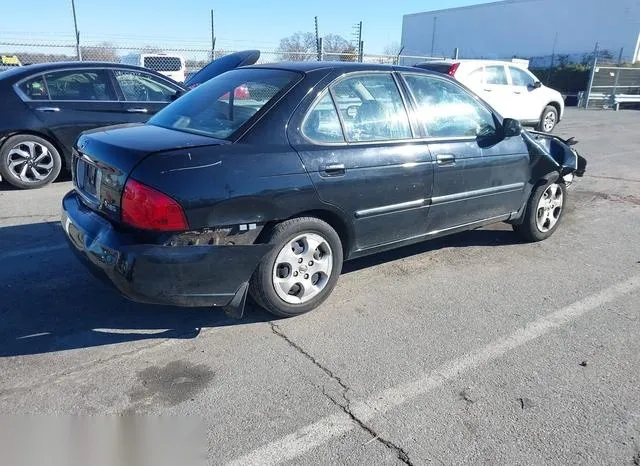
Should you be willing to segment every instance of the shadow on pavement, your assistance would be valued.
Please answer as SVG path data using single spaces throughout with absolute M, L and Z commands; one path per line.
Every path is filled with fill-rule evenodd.
M 248 300 L 243 320 L 230 319 L 221 309 L 166 307 L 140 304 L 129 301 L 92 277 L 67 248 L 61 246 L 62 235 L 52 234 L 52 223 L 38 223 L 0 228 L 0 322 L 0 357 L 38 354 L 145 340 L 164 339 L 193 339 L 205 328 L 239 326 L 274 320 L 273 316 Z M 477 230 L 414 245 L 348 262 L 343 266 L 343 274 L 351 273 L 361 269 L 446 247 L 503 246 L 520 243 L 517 236 L 510 230 Z M 37 251 L 32 254 L 15 255 L 22 249 L 35 243 Z M 9 244 L 15 245 L 13 251 L 7 252 Z
M 490 229 L 482 229 L 469 231 L 422 242 L 412 245 L 368 256 L 354 260 L 345 263 L 342 270 L 342 274 L 348 274 L 366 268 L 398 260 L 427 252 L 445 248 L 463 248 L 477 246 L 507 246 L 511 245 L 522 244 L 522 241 L 518 235 L 513 232 L 510 226 L 498 224 Z

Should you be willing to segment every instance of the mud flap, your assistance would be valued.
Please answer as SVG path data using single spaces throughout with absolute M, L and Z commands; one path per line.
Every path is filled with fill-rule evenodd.
M 243 282 L 233 298 L 230 303 L 223 307 L 224 312 L 228 317 L 236 319 L 240 319 L 243 317 L 249 285 L 248 282 Z

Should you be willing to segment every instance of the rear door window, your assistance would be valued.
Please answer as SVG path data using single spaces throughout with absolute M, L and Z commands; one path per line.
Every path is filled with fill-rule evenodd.
M 131 102 L 170 102 L 172 98 L 180 89 L 157 77 L 147 73 L 131 70 L 114 70 L 114 75 L 119 86 L 126 101 Z
M 42 76 L 37 76 L 21 83 L 19 86 L 20 91 L 30 100 L 48 100 L 49 98 L 44 80 Z
M 485 70 L 486 76 L 486 83 L 490 85 L 508 85 L 507 75 L 506 74 L 505 67 L 502 65 L 493 65 L 491 66 L 486 66 Z
M 51 100 L 68 101 L 117 101 L 117 97 L 109 79 L 108 70 L 100 69 L 88 69 L 86 70 L 71 70 L 48 73 L 44 75 Z
M 382 73 L 367 75 L 358 75 L 347 78 L 332 86 L 331 90 L 335 98 L 335 103 L 343 121 L 346 139 L 350 142 L 397 140 L 411 138 L 412 134 L 406 110 L 399 91 L 393 78 L 390 74 Z

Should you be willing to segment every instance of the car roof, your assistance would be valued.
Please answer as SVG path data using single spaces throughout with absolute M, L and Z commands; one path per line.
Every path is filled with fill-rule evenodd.
M 368 71 L 398 71 L 417 72 L 416 68 L 408 66 L 401 66 L 386 64 L 351 62 L 329 61 L 295 61 L 293 62 L 285 62 L 269 63 L 254 65 L 245 68 L 262 68 L 277 69 L 300 72 L 306 73 L 319 70 L 331 70 L 343 72 Z M 428 73 L 430 71 L 418 70 L 423 71 Z
M 124 64 L 116 62 L 77 61 L 72 61 L 68 62 L 55 62 L 49 63 L 31 64 L 18 67 L 14 67 L 3 72 L 0 76 L 1 79 L 14 78 L 17 80 L 30 75 L 44 72 L 78 68 L 102 68 L 106 67 L 115 68 L 122 68 L 148 72 L 154 74 L 159 74 L 152 70 L 133 65 Z

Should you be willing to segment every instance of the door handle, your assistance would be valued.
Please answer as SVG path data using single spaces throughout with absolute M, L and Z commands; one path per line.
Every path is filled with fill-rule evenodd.
M 39 107 L 35 109 L 37 110 L 37 111 L 49 113 L 54 112 L 59 112 L 61 108 L 57 107 Z
M 492 92 L 492 89 L 486 89 L 485 87 L 484 91 L 488 92 Z
M 326 176 L 343 176 L 346 172 L 345 165 L 343 164 L 332 164 L 321 167 L 321 169 L 322 173 Z
M 130 108 L 126 110 L 128 111 L 126 112 L 133 113 L 148 113 L 148 109 L 146 108 Z
M 438 154 L 436 157 L 436 161 L 438 165 L 451 165 L 455 163 L 455 156 L 451 154 Z
M 514 94 L 521 94 L 521 91 L 513 91 Z

